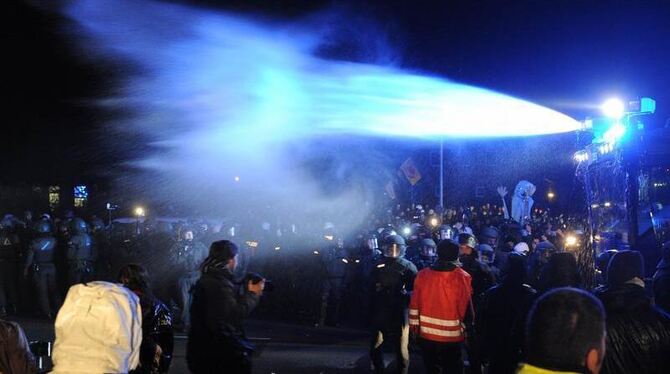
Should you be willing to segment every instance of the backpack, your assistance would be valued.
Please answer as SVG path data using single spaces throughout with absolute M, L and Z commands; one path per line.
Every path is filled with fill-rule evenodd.
M 57 316 L 55 323 L 55 341 L 53 353 L 54 373 L 126 373 L 139 365 L 139 351 L 142 337 L 141 322 L 141 311 L 138 297 L 132 292 L 121 285 L 107 282 L 91 282 L 86 284 L 78 284 L 70 287 L 64 303 Z

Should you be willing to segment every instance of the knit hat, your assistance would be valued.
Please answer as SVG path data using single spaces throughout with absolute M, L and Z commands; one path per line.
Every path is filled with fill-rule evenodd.
M 449 239 L 445 239 L 440 241 L 437 245 L 438 258 L 443 261 L 455 261 L 458 259 L 459 251 L 459 245 L 453 241 Z
M 622 284 L 636 277 L 644 280 L 644 267 L 642 255 L 638 251 L 624 250 L 613 255 L 609 262 L 607 269 L 607 282 L 609 286 L 614 286 Z

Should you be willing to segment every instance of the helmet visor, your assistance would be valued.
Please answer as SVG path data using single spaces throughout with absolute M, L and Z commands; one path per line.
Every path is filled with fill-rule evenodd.
M 382 250 L 385 257 L 393 258 L 397 258 L 401 256 L 404 248 L 400 245 L 396 244 L 387 244 L 383 246 Z

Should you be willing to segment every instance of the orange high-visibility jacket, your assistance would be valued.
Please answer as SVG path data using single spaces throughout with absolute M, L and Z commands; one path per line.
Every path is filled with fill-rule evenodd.
M 439 271 L 428 268 L 421 270 L 415 279 L 414 288 L 411 298 L 409 314 L 409 326 L 418 326 L 421 337 L 428 340 L 440 342 L 461 342 L 465 339 L 464 328 L 464 320 L 470 303 L 472 291 L 471 276 L 459 267 L 451 271 Z

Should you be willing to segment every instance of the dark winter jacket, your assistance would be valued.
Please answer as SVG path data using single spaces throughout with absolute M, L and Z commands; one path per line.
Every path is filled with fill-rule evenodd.
M 256 306 L 259 301 L 259 296 L 241 289 L 233 282 L 233 275 L 230 270 L 224 267 L 212 267 L 203 273 L 193 289 L 193 299 L 191 309 L 191 326 L 187 348 L 187 360 L 189 368 L 196 373 L 209 373 L 222 372 L 222 368 L 226 367 L 225 359 L 239 355 L 248 355 L 253 349 L 251 345 L 246 338 L 243 327 L 243 321 Z
M 372 270 L 371 280 L 372 314 L 372 318 L 371 323 L 374 328 L 379 328 L 407 324 L 407 313 L 414 280 L 418 272 L 416 266 L 408 260 L 401 258 L 392 258 L 382 257 Z
M 476 309 L 479 307 L 479 304 L 485 292 L 494 285 L 495 285 L 496 281 L 495 277 L 488 265 L 477 259 L 475 254 L 467 256 L 461 256 L 460 260 L 462 264 L 462 269 L 466 271 L 472 277 L 473 299 L 473 303 Z
M 653 291 L 656 305 L 668 313 L 670 313 L 670 259 L 663 258 L 659 263 L 653 278 Z
M 670 315 L 651 304 L 651 300 L 645 293 L 644 288 L 636 284 L 627 283 L 599 290 L 596 294 L 603 303 L 607 317 L 607 341 L 606 354 L 602 374 L 616 374 L 670 373 Z
M 171 363 L 174 344 L 171 313 L 166 305 L 152 295 L 138 294 L 140 301 L 142 313 L 142 328 L 143 334 L 140 349 L 140 367 L 131 373 L 137 374 L 152 373 L 167 373 Z M 158 363 L 155 362 L 155 358 L 156 346 L 159 346 L 162 352 Z
M 524 283 L 526 268 L 525 256 L 511 254 L 508 259 L 507 266 L 503 270 L 502 283 L 486 291 L 477 314 L 477 329 L 482 345 L 483 357 L 490 363 L 489 370 L 492 374 L 506 373 L 514 374 L 520 361 L 524 338 L 523 334 L 526 317 L 535 298 L 536 291 L 528 285 Z
M 13 374 L 36 373 L 37 371 L 34 358 L 29 348 L 25 335 L 19 325 L 13 322 L 0 320 L 0 373 L 5 374 Z

